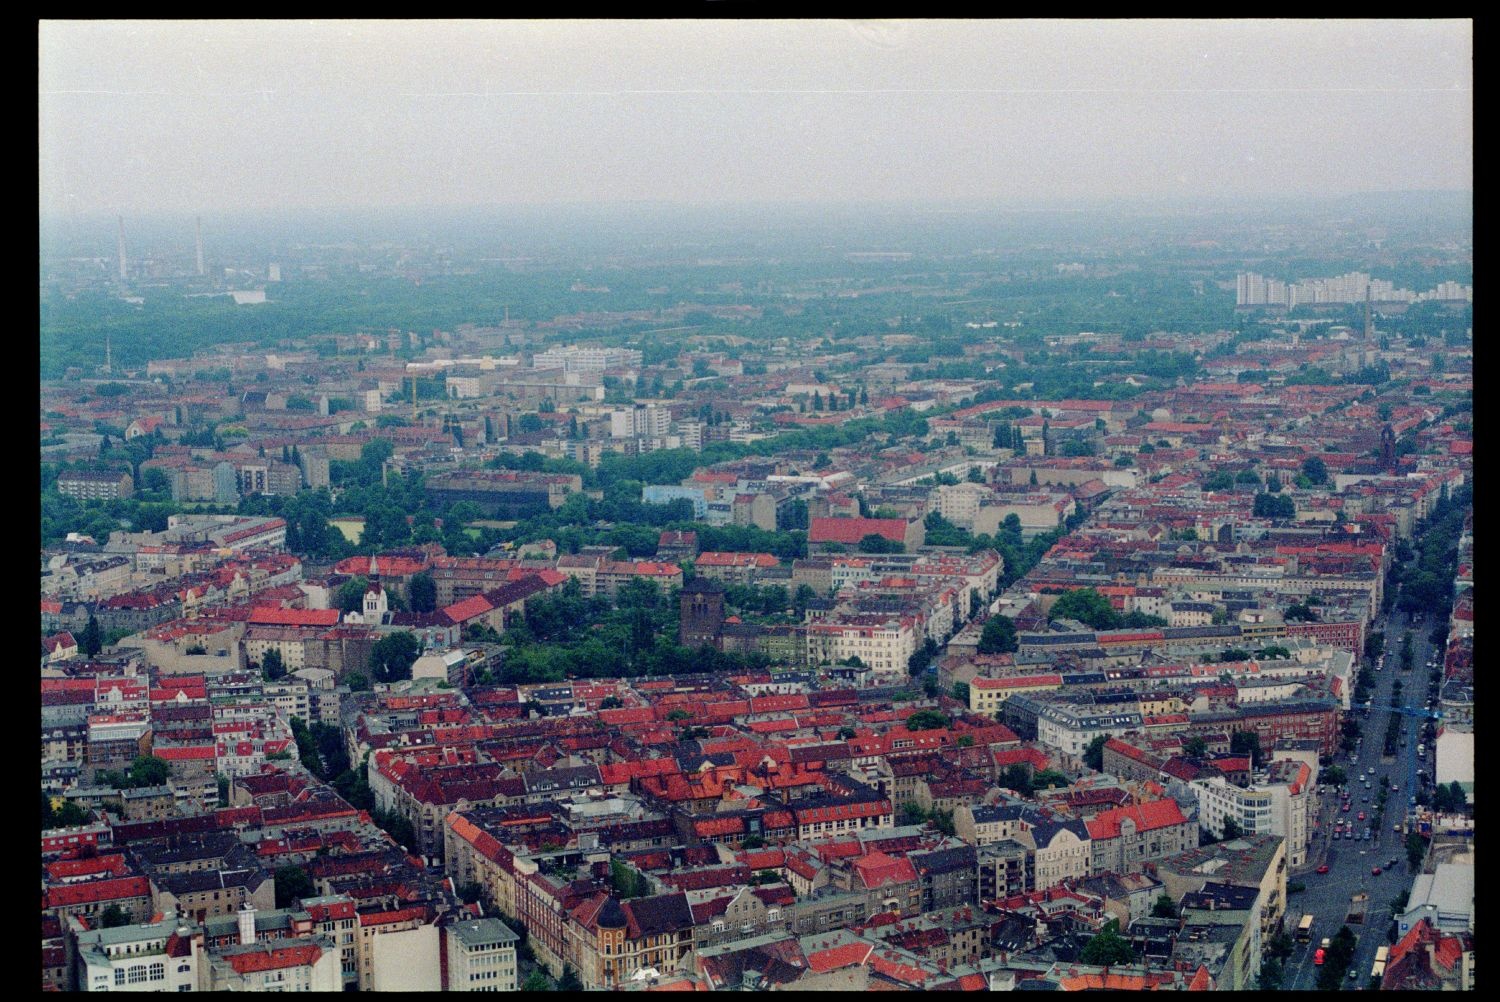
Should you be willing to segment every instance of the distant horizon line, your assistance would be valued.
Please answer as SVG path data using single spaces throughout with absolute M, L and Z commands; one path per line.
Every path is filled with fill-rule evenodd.
M 889 198 L 845 199 L 804 198 L 720 200 L 642 199 L 601 201 L 571 201 L 365 205 L 296 205 L 272 207 L 129 209 L 95 209 L 75 211 L 39 207 L 39 220 L 74 221 L 110 220 L 120 216 L 128 218 L 194 217 L 203 215 L 234 216 L 308 213 L 316 215 L 373 213 L 549 211 L 603 211 L 639 209 L 710 210 L 752 209 L 781 206 L 803 209 L 914 209 L 957 208 L 1012 212 L 1063 212 L 1117 205 L 1157 206 L 1194 204 L 1232 207 L 1237 203 L 1291 202 L 1296 203 L 1340 202 L 1363 198 L 1422 197 L 1440 196 L 1473 198 L 1473 187 L 1459 188 L 1386 189 L 1329 193 L 1292 192 L 1247 194 L 1219 193 L 1188 195 L 1177 194 L 1065 196 L 1028 199 L 996 199 L 976 196 L 906 199 Z

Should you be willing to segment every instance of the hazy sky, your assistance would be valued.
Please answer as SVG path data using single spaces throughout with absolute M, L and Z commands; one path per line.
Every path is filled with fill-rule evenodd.
M 1472 27 L 1469 21 L 703 21 L 591 22 L 42 22 L 39 28 L 39 132 L 41 209 L 69 213 L 212 212 L 287 207 L 540 204 L 560 202 L 988 199 L 1006 204 L 1122 196 L 1308 194 L 1472 187 Z

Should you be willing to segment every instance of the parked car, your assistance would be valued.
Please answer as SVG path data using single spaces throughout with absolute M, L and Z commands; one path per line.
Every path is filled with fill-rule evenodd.
M 1330 872 L 1330 867 L 1326 864 L 1322 864 L 1315 870 L 1319 874 L 1326 874 Z
M 1373 876 L 1377 876 L 1381 875 L 1382 871 L 1381 867 L 1375 866 L 1371 871 Z

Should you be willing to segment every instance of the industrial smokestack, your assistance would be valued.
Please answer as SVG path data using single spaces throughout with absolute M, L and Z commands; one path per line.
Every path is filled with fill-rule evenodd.
M 201 216 L 196 219 L 196 257 L 197 275 L 201 277 L 205 275 L 205 268 L 201 224 Z
M 123 282 L 127 277 L 127 269 L 124 232 L 123 225 L 123 215 L 118 218 L 118 246 L 119 268 L 119 277 Z

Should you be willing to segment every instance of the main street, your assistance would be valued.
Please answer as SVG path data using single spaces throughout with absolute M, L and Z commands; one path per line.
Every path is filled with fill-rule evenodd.
M 1382 756 L 1384 736 L 1390 713 L 1377 710 L 1368 713 L 1354 711 L 1362 726 L 1361 744 L 1352 755 L 1339 752 L 1334 761 L 1348 773 L 1349 812 L 1343 812 L 1340 789 L 1325 784 L 1308 871 L 1288 877 L 1306 884 L 1306 890 L 1288 897 L 1285 927 L 1291 933 L 1303 913 L 1315 915 L 1310 943 L 1297 945 L 1287 963 L 1284 987 L 1290 990 L 1315 990 L 1319 969 L 1312 960 L 1322 938 L 1331 938 L 1345 922 L 1354 894 L 1368 894 L 1364 923 L 1348 925 L 1357 938 L 1352 980 L 1344 975 L 1344 988 L 1366 988 L 1377 947 L 1388 943 L 1392 901 L 1411 886 L 1415 875 L 1407 865 L 1404 830 L 1411 797 L 1416 793 L 1416 773 L 1420 766 L 1430 771 L 1436 753 L 1430 748 L 1420 764 L 1417 755 L 1424 719 L 1413 716 L 1399 715 L 1404 742 L 1393 759 Z M 1385 620 L 1385 661 L 1382 669 L 1374 672 L 1371 707 L 1388 707 L 1396 679 L 1402 680 L 1402 703 L 1406 709 L 1426 709 L 1429 687 L 1428 660 L 1435 655 L 1428 638 L 1436 620 L 1420 616 L 1408 626 L 1405 615 L 1395 611 Z M 1413 670 L 1400 670 L 1401 637 L 1408 628 L 1413 634 Z M 1356 837 L 1369 827 L 1371 839 L 1332 838 L 1335 823 L 1352 822 Z M 1383 814 L 1373 815 L 1383 779 L 1399 787 L 1391 792 Z M 1330 872 L 1318 875 L 1314 869 L 1325 862 Z M 1360 810 L 1366 814 L 1366 822 L 1356 820 Z M 1382 870 L 1378 877 L 1371 872 L 1377 866 Z

